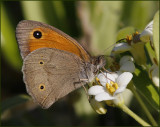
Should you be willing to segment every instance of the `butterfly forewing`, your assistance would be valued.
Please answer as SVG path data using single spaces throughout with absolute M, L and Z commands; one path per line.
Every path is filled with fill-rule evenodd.
M 46 47 L 50 48 L 54 48 L 66 51 L 73 53 L 78 56 L 82 59 L 87 62 L 90 62 L 90 56 L 77 41 L 72 38 L 66 34 L 59 30 L 49 25 L 35 21 L 25 20 L 22 21 L 18 23 L 16 30 L 16 37 L 19 44 L 20 52 L 21 50 L 21 55 L 23 59 L 31 52 L 37 49 Z

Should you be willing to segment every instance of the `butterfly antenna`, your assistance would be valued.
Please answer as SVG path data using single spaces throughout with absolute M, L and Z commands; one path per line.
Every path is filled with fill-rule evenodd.
M 104 50 L 103 53 L 104 54 L 107 50 L 116 45 L 116 43 L 115 43 L 111 45 Z
M 104 75 L 106 79 L 110 79 L 109 80 L 114 82 L 114 81 L 107 77 L 104 73 L 105 72 L 103 72 L 100 70 L 103 75 Z M 110 71 L 110 73 L 111 73 L 111 72 Z
M 125 38 L 118 40 L 116 43 L 116 44 L 124 40 L 126 40 L 126 38 Z
M 110 48 L 114 46 L 118 43 L 124 40 L 126 40 L 126 38 L 125 38 L 118 40 L 118 41 L 106 48 L 103 52 L 103 54 Z

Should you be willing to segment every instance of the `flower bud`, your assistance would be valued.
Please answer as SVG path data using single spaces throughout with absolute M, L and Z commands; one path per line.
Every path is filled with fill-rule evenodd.
M 105 107 L 104 102 L 100 102 L 96 101 L 93 97 L 90 99 L 90 104 L 94 111 L 98 113 L 99 114 L 106 114 L 107 110 Z
M 153 64 L 151 68 L 149 70 L 149 75 L 156 87 L 159 87 L 159 67 L 155 64 Z

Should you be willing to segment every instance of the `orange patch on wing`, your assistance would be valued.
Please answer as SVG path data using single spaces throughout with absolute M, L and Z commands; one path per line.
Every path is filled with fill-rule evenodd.
M 58 33 L 57 32 L 47 28 L 36 28 L 32 30 L 30 34 L 29 44 L 29 48 L 30 52 L 31 52 L 37 49 L 46 47 L 50 48 L 54 48 L 66 51 L 73 53 L 78 56 L 82 59 L 84 59 L 84 60 L 89 62 L 90 60 L 90 58 L 86 51 L 81 47 L 76 43 L 78 42 L 73 42 L 73 40 L 68 40 L 70 39 Z M 33 35 L 34 31 L 40 31 L 42 33 L 42 37 L 40 39 L 36 39 Z

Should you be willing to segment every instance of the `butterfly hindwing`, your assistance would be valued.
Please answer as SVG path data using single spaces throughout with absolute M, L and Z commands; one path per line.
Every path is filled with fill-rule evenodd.
M 75 55 L 71 53 L 64 51 L 56 49 L 48 48 L 41 48 L 34 51 L 27 56 L 24 60 L 23 68 L 22 70 L 24 75 L 24 79 L 27 89 L 28 93 L 33 97 L 35 101 L 39 103 L 43 108 L 47 108 L 49 107 L 56 101 L 60 98 L 66 95 L 72 91 L 83 85 L 80 83 L 80 79 L 85 79 L 87 78 L 85 74 L 83 73 L 85 68 L 83 67 L 85 66 L 81 59 Z

